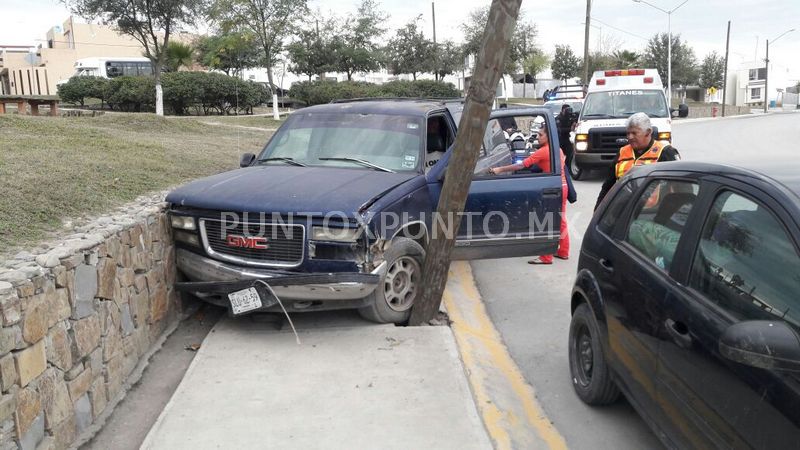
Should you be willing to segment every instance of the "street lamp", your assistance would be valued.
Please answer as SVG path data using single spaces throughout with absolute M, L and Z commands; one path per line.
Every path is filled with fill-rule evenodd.
M 632 0 L 636 3 L 641 3 L 647 5 L 664 13 L 668 15 L 668 100 L 671 107 L 672 101 L 672 93 L 671 86 L 672 88 L 671 77 L 671 48 L 672 44 L 671 37 L 671 14 L 689 1 L 685 0 L 677 6 L 670 10 L 665 10 L 644 0 Z
M 769 61 L 769 44 L 770 42 L 767 38 L 766 43 L 766 54 L 765 63 L 766 61 L 765 70 L 765 81 L 764 104 L 764 112 L 767 113 L 769 104 L 768 91 L 768 83 Z M 784 32 L 776 38 L 772 40 L 773 43 L 788 33 L 796 30 L 793 28 Z

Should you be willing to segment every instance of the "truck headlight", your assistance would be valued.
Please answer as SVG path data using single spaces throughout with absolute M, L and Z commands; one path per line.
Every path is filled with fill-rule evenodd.
M 671 132 L 659 132 L 658 135 L 658 140 L 662 141 L 666 141 L 671 142 Z
M 584 141 L 578 141 L 575 145 L 576 152 L 577 151 L 586 151 L 588 148 L 588 142 Z
M 321 226 L 313 226 L 311 233 L 311 239 L 319 241 L 348 242 L 357 242 L 359 234 L 359 228 L 336 228 Z
M 196 226 L 194 218 L 188 216 L 170 215 L 170 222 L 172 227 L 185 230 L 196 230 Z

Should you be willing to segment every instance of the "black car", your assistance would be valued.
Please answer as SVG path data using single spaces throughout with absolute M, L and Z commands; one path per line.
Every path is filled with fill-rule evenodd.
M 594 406 L 613 403 L 621 391 L 668 448 L 800 449 L 800 195 L 800 177 L 790 164 L 780 163 L 751 170 L 694 162 L 669 162 L 637 168 L 621 179 L 597 210 L 583 240 L 575 286 L 571 298 L 572 318 L 569 335 L 570 370 L 575 392 L 584 402 Z

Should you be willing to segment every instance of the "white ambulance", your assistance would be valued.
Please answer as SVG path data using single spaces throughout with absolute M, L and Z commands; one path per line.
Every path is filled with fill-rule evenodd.
M 616 70 L 595 71 L 592 76 L 582 110 L 575 128 L 574 143 L 574 156 L 570 165 L 570 172 L 574 179 L 579 179 L 586 169 L 593 169 L 607 167 L 615 163 L 620 148 L 627 144 L 625 123 L 628 117 L 637 112 L 644 112 L 650 117 L 653 128 L 653 138 L 671 143 L 671 130 L 673 111 L 668 105 L 662 82 L 656 69 L 626 69 Z M 679 117 L 686 117 L 688 113 L 688 106 L 682 104 L 677 112 Z

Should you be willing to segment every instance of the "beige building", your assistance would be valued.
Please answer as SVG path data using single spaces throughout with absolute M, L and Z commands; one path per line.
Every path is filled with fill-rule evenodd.
M 120 34 L 110 27 L 105 25 L 77 23 L 70 16 L 61 27 L 52 27 L 46 34 L 46 42 L 35 48 L 20 46 L 4 46 L 0 43 L 0 94 L 25 95 L 56 95 L 56 82 L 70 77 L 75 72 L 74 65 L 77 59 L 96 57 L 142 57 L 144 49 L 141 44 L 129 36 Z M 190 41 L 190 35 L 176 35 L 174 39 L 183 42 Z

